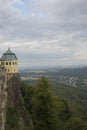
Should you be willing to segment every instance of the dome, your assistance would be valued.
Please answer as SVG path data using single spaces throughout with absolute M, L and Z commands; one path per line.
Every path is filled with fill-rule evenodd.
M 15 54 L 16 53 L 13 53 L 8 47 L 8 49 L 3 55 L 1 58 L 2 61 L 7 61 L 18 60 Z

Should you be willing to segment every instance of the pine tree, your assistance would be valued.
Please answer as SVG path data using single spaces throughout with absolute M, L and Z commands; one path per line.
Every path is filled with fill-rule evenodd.
M 43 77 L 44 78 L 40 79 L 37 85 L 35 93 L 32 101 L 33 103 L 33 117 L 34 125 L 36 130 L 61 130 L 61 123 L 58 117 L 57 108 L 55 97 L 54 95 L 49 88 L 49 82 L 47 78 Z

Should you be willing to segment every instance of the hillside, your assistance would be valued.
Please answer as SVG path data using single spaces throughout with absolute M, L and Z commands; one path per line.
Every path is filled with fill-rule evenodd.
M 64 84 L 52 82 L 50 81 L 48 85 L 48 80 L 47 78 L 45 82 L 43 79 L 44 77 L 32 85 L 28 84 L 26 84 L 23 82 L 22 81 L 21 87 L 21 91 L 23 95 L 25 103 L 26 108 L 30 111 L 36 129 L 41 124 L 39 130 L 44 130 L 45 124 L 43 127 L 43 123 L 41 123 L 41 119 L 42 120 L 47 124 L 49 124 L 45 122 L 49 122 L 48 117 L 50 116 L 47 116 L 50 111 L 53 112 L 54 110 L 52 109 L 55 109 L 56 115 L 55 114 L 51 114 L 56 116 L 57 116 L 57 120 L 58 124 L 57 128 L 54 130 L 86 130 L 87 128 L 87 95 L 86 97 L 87 89 L 85 88 L 76 88 L 68 86 Z M 49 128 L 50 126 L 51 124 L 47 125 L 49 126 L 46 130 L 50 130 Z M 49 120 L 52 121 L 52 119 Z M 49 84 L 49 89 L 48 87 Z M 51 102 L 52 104 L 49 103 Z M 51 105 L 54 104 L 53 106 Z M 49 107 L 49 111 L 48 109 Z M 36 117 L 37 115 L 37 119 Z M 49 95 L 50 94 L 52 95 Z M 50 97 L 51 96 L 53 97 Z M 54 127 L 55 129 L 55 126 Z
M 36 82 L 38 79 L 39 78 L 43 76 L 47 77 L 51 80 L 53 81 L 57 81 L 65 84 L 68 85 L 76 87 L 87 87 L 87 67 L 83 67 L 85 68 L 68 68 L 62 69 L 54 68 L 44 69 L 28 70 L 21 70 L 20 73 L 21 79 L 29 83 Z
M 0 80 L 0 129 L 3 130 L 34 130 L 32 129 L 39 130 L 79 130 L 87 130 L 87 88 L 86 86 L 75 86 L 70 84 L 66 82 L 65 77 L 75 76 L 79 75 L 79 84 L 81 85 L 80 82 L 80 78 L 83 77 L 86 79 L 86 68 L 81 68 L 80 70 L 78 69 L 77 68 L 75 74 L 73 74 L 75 70 L 70 69 L 66 70 L 68 69 L 56 70 L 49 70 L 49 72 L 44 70 L 44 71 L 40 70 L 35 72 L 35 69 L 32 76 L 30 80 L 29 77 L 30 71 L 26 71 L 25 76 L 25 80 L 20 80 L 20 76 L 15 74 L 13 76 L 9 75 L 7 76 L 5 72 L 6 71 L 1 71 Z M 61 78 L 57 79 L 57 78 L 51 80 L 50 76 L 52 76 L 52 74 L 58 77 L 62 76 L 65 82 L 61 82 Z M 38 77 L 39 72 L 41 74 L 47 73 L 49 74 L 48 78 L 44 77 L 43 77 L 39 79 L 40 74 Z M 36 77 L 32 77 L 36 74 L 34 73 L 38 73 Z M 70 73 L 70 70 L 73 70 L 71 72 L 73 73 Z
M 87 122 L 87 69 L 86 67 L 84 68 L 72 68 L 58 69 L 36 70 L 26 70 L 25 72 L 25 70 L 21 72 L 21 77 L 23 78 L 24 76 L 23 82 L 24 82 L 30 85 L 31 83 L 32 85 L 36 83 L 39 78 L 39 77 L 44 76 L 49 77 L 47 78 L 51 81 L 50 86 L 53 92 L 58 96 L 65 100 L 68 104 L 73 114 L 74 115 L 75 115 L 79 118 L 83 120 L 85 122 Z
M 82 120 L 87 121 L 87 110 L 86 112 L 87 108 L 87 88 L 77 88 L 66 85 L 59 82 L 55 83 L 52 83 L 51 88 L 55 94 L 67 101 L 68 105 L 69 105 L 71 110 L 73 113 L 74 114 L 78 117 L 80 117 Z

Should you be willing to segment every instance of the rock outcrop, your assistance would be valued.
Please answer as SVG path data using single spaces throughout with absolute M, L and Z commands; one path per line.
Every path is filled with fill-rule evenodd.
M 6 110 L 7 96 L 7 85 L 6 84 L 7 80 L 6 73 L 4 69 L 0 69 L 0 130 L 5 130 L 6 114 Z
M 30 114 L 27 110 L 24 104 L 24 103 L 19 87 L 20 89 L 20 78 L 18 74 L 8 75 L 6 74 L 5 70 L 0 69 L 0 130 L 32 130 L 34 129 L 33 126 L 32 120 Z
M 14 127 L 14 130 L 25 130 L 26 127 L 31 128 L 29 129 L 33 130 L 33 125 L 30 114 L 29 113 L 25 107 L 23 99 L 19 88 L 20 86 L 20 79 L 19 75 L 15 75 L 15 74 L 10 78 L 11 79 L 7 81 L 7 89 L 8 87 L 7 92 L 7 96 L 8 94 L 7 99 L 7 118 L 6 116 L 7 120 L 6 129 L 4 130 L 10 130 L 12 126 L 12 124 L 8 123 L 10 111 L 8 113 L 8 109 L 9 109 L 14 112 L 13 113 L 13 115 L 16 116 L 12 118 L 16 118 L 15 117 L 18 119 L 14 119 L 14 122 L 16 122 L 13 127 Z

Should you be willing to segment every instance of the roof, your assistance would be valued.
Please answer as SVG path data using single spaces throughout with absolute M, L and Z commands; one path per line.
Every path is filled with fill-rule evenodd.
M 8 49 L 3 55 L 1 58 L 2 61 L 9 61 L 10 59 L 10 61 L 14 60 L 18 60 L 15 54 L 16 53 L 13 53 L 10 49 L 9 47 Z

